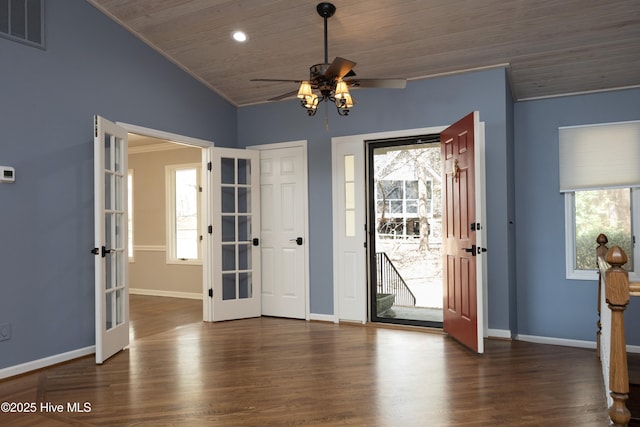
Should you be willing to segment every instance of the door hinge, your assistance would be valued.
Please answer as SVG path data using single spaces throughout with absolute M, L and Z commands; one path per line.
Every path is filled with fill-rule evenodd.
M 210 226 L 209 224 L 208 229 L 208 234 L 212 234 L 213 229 L 211 224 Z
M 98 135 L 98 116 L 96 115 L 94 115 L 94 128 L 95 136 L 97 139 Z
M 210 171 L 212 171 L 212 162 L 208 162 L 207 166 L 207 170 Z
M 471 223 L 470 226 L 470 230 L 473 231 L 478 231 L 482 229 L 481 224 L 479 223 Z
M 213 290 L 211 287 L 208 291 L 208 295 L 211 299 L 213 296 Z
M 203 187 L 199 186 L 198 188 L 200 193 L 202 193 L 203 189 Z

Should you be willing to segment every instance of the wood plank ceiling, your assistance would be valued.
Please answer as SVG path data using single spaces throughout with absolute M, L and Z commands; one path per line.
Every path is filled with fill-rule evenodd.
M 498 66 L 506 66 L 514 97 L 518 100 L 629 87 L 640 86 L 640 0 L 332 0 L 338 10 L 329 21 L 329 62 L 338 55 L 356 62 L 355 72 L 361 78 L 407 78 L 411 80 Z M 309 66 L 323 62 L 323 21 L 315 9 L 318 0 L 88 0 L 106 14 L 235 105 L 240 106 L 263 102 L 267 99 L 297 89 L 294 83 L 250 82 L 254 78 L 307 79 Z M 230 34 L 237 29 L 247 32 L 249 40 L 242 44 L 232 41 Z

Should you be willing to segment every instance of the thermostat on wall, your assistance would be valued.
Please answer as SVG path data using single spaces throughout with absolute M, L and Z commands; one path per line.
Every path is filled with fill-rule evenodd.
M 15 169 L 12 167 L 4 166 L 0 166 L 0 183 L 14 183 L 15 181 Z

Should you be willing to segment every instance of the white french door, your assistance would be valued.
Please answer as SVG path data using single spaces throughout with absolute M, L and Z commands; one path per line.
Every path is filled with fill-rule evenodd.
M 127 237 L 128 232 L 127 221 L 127 131 L 100 116 L 94 116 L 94 188 L 95 246 L 92 252 L 95 256 L 95 309 L 96 363 L 100 364 L 129 344 L 128 270 Z
M 210 148 L 211 168 L 211 207 L 212 239 L 211 264 L 212 297 L 210 319 L 217 321 L 256 317 L 261 316 L 260 240 L 259 242 L 260 221 L 259 152 L 250 150 L 222 148 Z

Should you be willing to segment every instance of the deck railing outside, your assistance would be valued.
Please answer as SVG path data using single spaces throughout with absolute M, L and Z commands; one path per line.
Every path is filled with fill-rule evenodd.
M 377 293 L 382 293 L 395 294 L 395 300 L 394 305 L 403 306 L 414 307 L 416 303 L 416 298 L 394 265 L 385 252 L 376 252 L 377 276 Z

